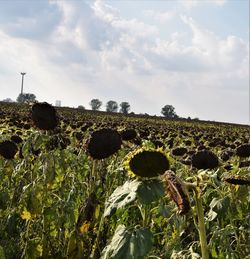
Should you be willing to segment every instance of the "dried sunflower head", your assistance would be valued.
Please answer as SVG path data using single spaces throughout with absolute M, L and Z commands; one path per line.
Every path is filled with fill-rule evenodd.
M 249 157 L 250 155 L 250 144 L 246 143 L 244 144 L 243 144 L 237 147 L 236 150 L 236 155 L 238 155 L 240 157 Z
M 11 135 L 11 139 L 14 143 L 18 144 L 22 143 L 23 139 L 19 136 L 17 135 L 13 135 L 12 137 Z
M 172 151 L 172 155 L 177 156 L 182 156 L 187 153 L 188 149 L 187 151 L 187 148 L 183 147 L 175 147 L 177 148 L 173 148 Z
M 108 157 L 112 155 L 118 151 L 121 147 L 122 142 L 120 134 L 115 130 L 107 128 L 103 128 L 103 129 L 96 131 L 93 132 L 91 136 L 86 145 L 87 151 L 92 158 L 95 159 L 103 159 Z
M 200 151 L 196 152 L 198 153 L 193 154 L 192 159 L 191 157 L 192 162 L 192 166 L 198 169 L 211 169 L 215 168 L 219 166 L 219 162 L 218 157 L 212 152 L 207 150 L 204 150 Z
M 58 119 L 57 117 L 55 108 L 51 105 L 45 102 L 43 103 L 35 103 L 32 107 L 31 112 L 31 116 L 35 126 L 42 130 L 52 130 L 56 127 L 58 123 Z
M 224 178 L 224 181 L 230 184 L 239 185 L 250 185 L 250 179 L 246 177 L 238 176 L 228 176 Z
M 13 159 L 18 150 L 17 146 L 14 142 L 7 140 L 8 141 L 4 141 L 0 143 L 0 155 L 4 157 L 6 159 Z
M 137 136 L 137 132 L 133 129 L 126 129 L 122 131 L 121 134 L 122 140 L 128 141 L 136 138 Z
M 128 171 L 128 174 L 133 177 L 133 176 L 146 177 L 155 177 L 164 174 L 165 171 L 169 169 L 169 161 L 166 153 L 160 148 L 156 149 L 150 148 L 142 148 L 130 153 L 128 156 L 127 160 L 125 162 L 125 167 Z
M 167 190 L 170 195 L 171 199 L 176 203 L 179 209 L 179 213 L 182 215 L 188 213 L 191 207 L 189 199 L 188 192 L 186 189 L 186 188 L 181 180 L 181 179 L 176 176 L 175 172 L 169 170 L 167 171 L 166 171 L 162 178 L 166 186 Z

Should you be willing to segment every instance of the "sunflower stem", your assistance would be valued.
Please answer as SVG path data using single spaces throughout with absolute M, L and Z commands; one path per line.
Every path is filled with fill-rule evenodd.
M 204 212 L 202 204 L 201 193 L 200 189 L 197 189 L 200 187 L 196 187 L 195 192 L 195 199 L 197 212 L 198 222 L 198 229 L 200 241 L 202 257 L 202 259 L 209 259 L 209 254 L 207 242 L 206 237 L 206 233 L 204 216 Z
M 98 249 L 100 254 L 101 252 L 100 245 L 99 245 L 101 234 L 102 228 L 103 230 L 104 220 L 104 216 L 102 215 L 100 220 L 97 234 L 94 245 L 93 244 L 93 248 L 91 252 L 90 259 L 94 258 L 92 259 L 96 258 L 97 249 Z
M 97 175 L 96 170 L 97 164 L 97 160 L 94 159 L 92 162 L 92 167 L 89 182 L 90 180 L 89 193 L 90 194 L 95 188 L 95 184 L 97 180 Z

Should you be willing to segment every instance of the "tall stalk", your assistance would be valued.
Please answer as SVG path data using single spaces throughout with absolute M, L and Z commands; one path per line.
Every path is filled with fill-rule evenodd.
M 200 184 L 198 180 L 197 184 L 193 183 L 183 182 L 183 184 L 186 188 L 190 190 L 190 189 L 193 190 L 197 214 L 198 220 L 198 224 L 195 224 L 197 227 L 199 235 L 200 243 L 201 247 L 202 259 L 209 259 L 209 253 L 206 236 L 205 222 L 204 217 L 204 212 L 202 202 Z
M 195 195 L 195 199 L 197 212 L 198 222 L 198 229 L 200 242 L 202 255 L 202 259 L 209 259 L 209 254 L 207 242 L 206 235 L 205 223 L 204 218 L 204 212 L 202 204 L 201 191 L 199 187 L 197 187 L 194 189 Z

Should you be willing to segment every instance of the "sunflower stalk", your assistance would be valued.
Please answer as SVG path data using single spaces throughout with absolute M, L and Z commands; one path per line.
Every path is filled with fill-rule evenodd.
M 167 189 L 170 194 L 171 198 L 172 198 L 179 208 L 179 212 L 183 215 L 189 212 L 191 208 L 188 191 L 192 190 L 194 192 L 194 196 L 196 208 L 196 212 L 198 220 L 198 222 L 196 222 L 194 214 L 194 224 L 198 230 L 201 248 L 202 258 L 205 259 L 209 259 L 209 254 L 207 242 L 206 237 L 206 233 L 204 217 L 204 212 L 202 204 L 201 191 L 200 187 L 202 179 L 198 178 L 196 183 L 191 183 L 182 181 L 172 170 L 167 170 L 163 176 L 163 181 L 165 182 Z
M 146 206 L 138 205 L 138 207 L 140 211 L 142 219 L 142 225 L 143 227 L 147 227 L 150 223 L 151 217 L 151 210 L 147 207 L 149 206 Z
M 94 245 L 93 244 L 93 248 L 91 252 L 90 259 L 92 259 L 96 258 L 97 248 L 99 251 L 99 253 L 101 253 L 100 244 L 99 246 L 100 241 L 101 233 L 103 229 L 104 220 L 104 216 L 102 214 L 101 217 L 99 225 L 97 234 Z
M 200 241 L 202 254 L 202 258 L 205 259 L 209 259 L 209 254 L 207 242 L 206 237 L 206 233 L 204 217 L 204 211 L 203 209 L 201 195 L 200 190 L 196 189 L 195 194 L 195 198 L 197 211 L 198 221 L 198 228 Z
M 97 175 L 98 177 L 97 170 L 97 164 L 98 162 L 95 158 L 92 162 L 92 167 L 90 177 L 89 193 L 89 194 L 93 192 L 92 191 L 95 189 L 95 185 L 97 181 Z
M 204 212 L 202 202 L 201 194 L 201 190 L 199 186 L 199 181 L 197 181 L 197 184 L 193 183 L 184 182 L 186 183 L 184 183 L 188 190 L 192 189 L 194 191 L 194 195 L 196 207 L 197 214 L 198 220 L 198 225 L 195 221 L 195 218 L 194 220 L 195 224 L 198 229 L 199 236 L 200 242 L 201 247 L 202 259 L 209 259 L 209 253 L 206 236 L 205 222 L 204 217 Z

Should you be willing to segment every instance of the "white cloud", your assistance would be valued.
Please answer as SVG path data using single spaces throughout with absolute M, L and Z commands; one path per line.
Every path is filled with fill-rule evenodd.
M 33 12 L 28 12 L 26 18 L 20 17 L 22 25 L 31 20 L 33 25 L 29 26 L 31 38 L 24 35 L 20 36 L 4 23 L 0 27 L 0 56 L 1 82 L 10 88 L 0 92 L 7 94 L 0 99 L 8 97 L 15 98 L 7 95 L 8 89 L 17 97 L 19 90 L 19 79 L 15 78 L 14 74 L 23 71 L 27 72 L 25 79 L 25 89 L 36 94 L 40 100 L 47 100 L 51 102 L 56 99 L 62 99 L 69 105 L 88 104 L 91 98 L 99 98 L 103 101 L 113 99 L 119 101 L 128 101 L 135 112 L 146 112 L 150 114 L 159 114 L 162 106 L 169 103 L 175 106 L 177 113 L 183 116 L 195 116 L 206 119 L 227 120 L 231 118 L 238 122 L 247 121 L 246 116 L 241 114 L 247 107 L 247 97 L 249 74 L 249 43 L 233 34 L 223 37 L 201 27 L 196 20 L 186 15 L 177 16 L 173 14 L 181 26 L 181 30 L 177 30 L 163 38 L 159 28 L 137 18 L 125 19 L 118 10 L 100 0 L 93 2 L 89 5 L 87 1 L 57 1 L 40 8 L 42 14 L 36 18 Z M 171 20 L 171 12 L 149 12 L 145 13 L 160 22 Z M 47 12 L 47 7 L 50 13 L 57 13 L 57 19 L 49 18 L 47 26 L 51 23 L 48 32 L 41 24 L 40 20 Z M 37 39 L 32 32 L 40 27 L 48 37 Z M 8 24 L 16 24 L 15 12 L 12 19 L 8 20 Z
M 195 7 L 204 5 L 205 4 L 213 5 L 221 7 L 225 5 L 227 2 L 227 0 L 210 0 L 206 1 L 196 0 L 181 0 L 179 1 L 185 8 L 190 9 L 191 9 Z
M 227 38 L 223 39 L 216 35 L 212 32 L 200 28 L 192 18 L 184 16 L 181 16 L 182 21 L 189 26 L 192 32 L 192 43 L 193 47 L 198 48 L 206 59 L 205 60 L 206 64 L 210 64 L 211 70 L 216 71 L 224 72 L 226 71 L 235 75 L 235 72 L 241 70 L 243 68 L 242 64 L 245 64 L 245 60 L 249 55 L 249 50 L 248 43 L 242 39 L 235 36 L 229 35 Z
M 227 0 L 213 0 L 213 1 L 216 5 L 221 6 L 225 5 L 227 2 Z
M 10 1 L 1 1 L 0 6 L 0 21 L 1 23 L 0 28 L 5 32 L 10 35 L 14 37 L 27 38 L 35 40 L 41 40 L 45 41 L 45 39 L 50 37 L 57 25 L 61 18 L 60 11 L 55 9 L 52 2 L 40 1 L 35 2 L 37 3 L 26 4 L 22 1 L 15 1 L 15 5 Z
M 158 12 L 153 10 L 145 10 L 144 12 L 143 10 L 143 14 L 147 17 L 150 17 L 154 19 L 156 21 L 161 23 L 165 23 L 172 19 L 176 14 L 175 11 L 162 12 Z

